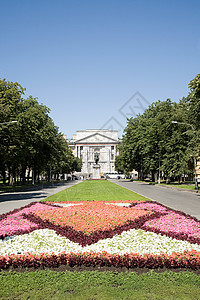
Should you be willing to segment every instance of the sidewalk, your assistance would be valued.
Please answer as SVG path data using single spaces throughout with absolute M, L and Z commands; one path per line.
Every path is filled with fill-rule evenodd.
M 49 184 L 48 186 L 42 187 L 43 186 L 32 187 L 35 188 L 31 190 L 17 191 L 1 193 L 0 196 L 0 214 L 6 213 L 13 210 L 27 205 L 31 203 L 32 202 L 39 201 L 46 198 L 47 197 L 59 192 L 72 186 L 80 182 L 81 181 L 66 181 L 68 182 L 63 182 L 55 184 Z
M 46 188 L 50 186 L 54 186 L 58 185 L 62 184 L 61 185 L 68 182 L 67 180 L 62 180 L 64 181 L 54 182 L 52 180 L 51 184 L 50 182 L 42 183 L 37 184 L 37 183 L 34 185 L 30 185 L 30 184 L 26 186 L 25 184 L 23 187 L 18 187 L 12 186 L 12 187 L 10 190 L 8 187 L 8 189 L 4 191 L 5 190 L 0 190 L 0 194 L 5 193 L 22 192 L 38 190 L 40 190 L 44 188 Z

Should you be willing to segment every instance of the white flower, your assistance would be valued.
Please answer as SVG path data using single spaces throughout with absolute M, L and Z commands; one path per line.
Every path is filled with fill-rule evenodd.
M 162 252 L 169 254 L 176 252 L 182 253 L 186 250 L 195 250 L 200 251 L 200 245 L 190 243 L 186 241 L 182 241 L 151 232 L 147 232 L 140 229 L 137 230 L 133 229 L 124 232 L 111 238 L 100 240 L 96 243 L 83 247 L 77 243 L 73 242 L 66 238 L 57 234 L 54 230 L 44 229 L 36 230 L 31 233 L 18 236 L 13 236 L 0 241 L 0 255 L 20 254 L 27 252 L 32 252 L 38 254 L 43 252 L 51 254 L 53 252 L 56 254 L 60 253 L 64 251 L 69 252 L 84 252 L 88 251 L 99 252 L 107 251 L 108 253 L 115 254 L 135 253 L 142 254 L 148 253 L 153 254 L 159 254 Z

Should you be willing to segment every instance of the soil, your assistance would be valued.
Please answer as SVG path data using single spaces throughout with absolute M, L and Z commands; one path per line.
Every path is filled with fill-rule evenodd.
M 113 267 L 97 266 L 99 265 L 92 267 L 94 266 L 87 267 L 83 265 L 81 266 L 75 266 L 71 267 L 67 265 L 60 265 L 59 267 L 55 267 L 49 268 L 45 267 L 33 268 L 20 268 L 22 267 L 15 268 L 11 267 L 5 270 L 6 271 L 13 271 L 23 273 L 27 271 L 30 272 L 34 272 L 40 270 L 50 270 L 58 272 L 62 272 L 69 271 L 74 272 L 74 271 L 78 272 L 85 271 L 97 271 L 101 272 L 110 271 L 117 273 L 122 272 L 136 272 L 138 275 L 152 271 L 152 270 L 157 273 L 161 273 L 166 271 L 179 272 L 183 272 L 188 271 L 192 272 L 197 275 L 200 275 L 200 269 L 196 270 L 194 270 L 187 268 L 169 268 L 171 269 L 163 268 L 154 269 L 144 268 L 132 268 L 120 267 L 122 268 L 111 266 Z

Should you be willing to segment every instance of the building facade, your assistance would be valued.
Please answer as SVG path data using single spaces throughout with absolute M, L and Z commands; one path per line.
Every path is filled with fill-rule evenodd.
M 99 129 L 97 130 L 85 130 L 77 131 L 72 140 L 68 140 L 69 146 L 73 152 L 74 156 L 78 157 L 82 159 L 82 169 L 80 175 L 81 175 L 87 178 L 93 178 L 94 175 L 95 153 L 98 153 L 98 157 L 99 159 L 98 164 L 100 167 L 100 175 L 102 176 L 106 173 L 110 173 L 115 172 L 115 168 L 114 164 L 117 153 L 117 145 L 119 145 L 120 141 L 118 137 L 118 131 L 114 130 Z

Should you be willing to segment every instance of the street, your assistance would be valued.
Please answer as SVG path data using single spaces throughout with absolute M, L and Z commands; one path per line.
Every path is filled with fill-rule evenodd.
M 156 185 L 140 182 L 133 181 L 133 182 L 125 180 L 109 180 L 115 183 L 130 190 L 142 195 L 150 199 L 158 202 L 171 208 L 181 211 L 185 212 L 185 213 L 193 216 L 200 220 L 200 193 L 192 192 L 188 191 L 184 189 L 180 191 L 180 190 L 175 189 L 162 186 Z

